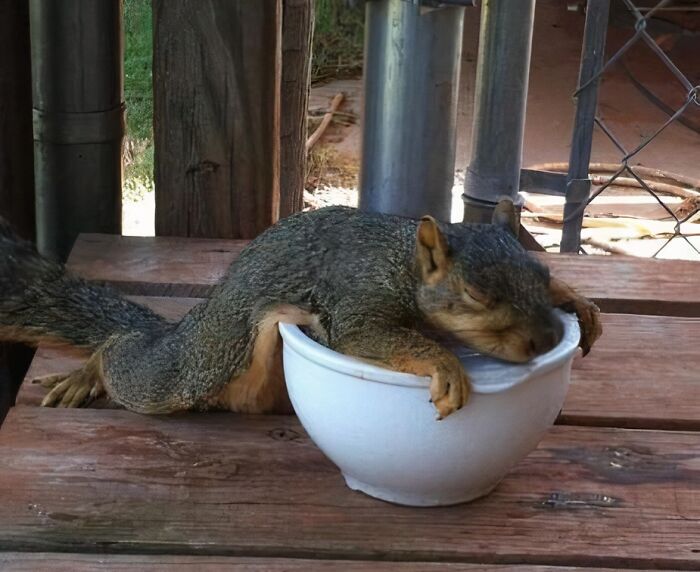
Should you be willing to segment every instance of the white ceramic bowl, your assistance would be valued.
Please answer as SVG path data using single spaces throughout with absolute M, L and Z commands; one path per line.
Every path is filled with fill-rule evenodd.
M 455 350 L 473 380 L 471 400 L 464 408 L 441 421 L 436 421 L 436 412 L 429 400 L 429 378 L 395 372 L 370 365 L 333 351 L 313 341 L 295 325 L 279 324 L 283 342 L 284 370 L 290 398 L 301 423 L 317 446 L 339 467 L 349 487 L 377 498 L 402 505 L 421 506 L 451 505 L 472 500 L 489 493 L 513 466 L 534 448 L 558 415 L 567 391 L 572 361 L 579 342 L 579 329 L 575 316 L 558 312 L 563 331 L 561 341 L 554 349 L 526 364 L 512 364 L 475 354 L 461 347 Z

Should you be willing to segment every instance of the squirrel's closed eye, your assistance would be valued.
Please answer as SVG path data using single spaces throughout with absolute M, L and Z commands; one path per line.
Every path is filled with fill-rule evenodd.
M 464 286 L 464 296 L 467 302 L 469 302 L 473 305 L 479 307 L 488 308 L 492 304 L 492 300 L 485 294 L 479 289 L 472 285 L 468 284 Z

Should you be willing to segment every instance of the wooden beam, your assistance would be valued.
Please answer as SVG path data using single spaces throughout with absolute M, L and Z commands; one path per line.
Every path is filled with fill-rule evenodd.
M 252 238 L 276 221 L 279 213 L 281 33 L 281 0 L 153 0 L 154 50 L 153 72 L 156 211 L 156 234 L 172 236 Z
M 311 62 L 311 54 L 314 14 L 313 0 L 283 0 L 282 55 L 281 114 L 280 150 L 281 156 L 280 179 L 280 219 L 303 209 L 303 192 L 306 175 L 306 162 L 307 154 L 305 146 L 307 135 L 307 118 Z

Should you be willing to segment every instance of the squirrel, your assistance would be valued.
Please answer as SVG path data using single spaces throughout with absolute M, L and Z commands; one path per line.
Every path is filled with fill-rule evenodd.
M 557 345 L 557 326 L 551 309 L 558 307 L 578 315 L 584 356 L 602 332 L 597 306 L 549 274 L 547 267 L 524 250 L 517 240 L 513 202 L 501 201 L 494 212 L 493 224 L 446 224 L 427 216 L 420 220 L 364 212 L 348 207 L 330 207 L 286 217 L 254 239 L 232 264 L 209 298 L 196 306 L 177 323 L 169 322 L 145 307 L 124 298 L 115 291 L 72 275 L 59 263 L 39 255 L 30 243 L 17 239 L 6 226 L 0 225 L 0 339 L 27 343 L 58 342 L 88 348 L 93 352 L 83 368 L 66 375 L 49 376 L 39 381 L 49 389 L 42 406 L 81 407 L 104 395 L 129 410 L 149 414 L 162 414 L 184 410 L 224 409 L 247 413 L 292 412 L 282 372 L 281 341 L 276 325 L 281 321 L 305 326 L 313 337 L 334 350 L 393 370 L 431 377 L 429 395 L 440 419 L 462 408 L 470 396 L 469 376 L 455 355 L 422 331 L 426 327 L 445 333 L 480 352 L 513 362 L 525 362 Z

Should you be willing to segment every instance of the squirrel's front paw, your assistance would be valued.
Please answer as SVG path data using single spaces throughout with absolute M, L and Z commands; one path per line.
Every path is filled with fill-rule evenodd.
M 600 318 L 600 310 L 596 304 L 584 297 L 580 297 L 573 301 L 574 310 L 578 318 L 581 331 L 580 347 L 583 349 L 583 356 L 589 353 L 590 349 L 602 333 L 602 326 Z
M 439 366 L 433 375 L 430 387 L 431 400 L 438 413 L 438 419 L 442 419 L 460 409 L 466 404 L 469 398 L 471 390 L 469 379 L 460 362 L 455 358 L 454 362 L 444 366 Z

